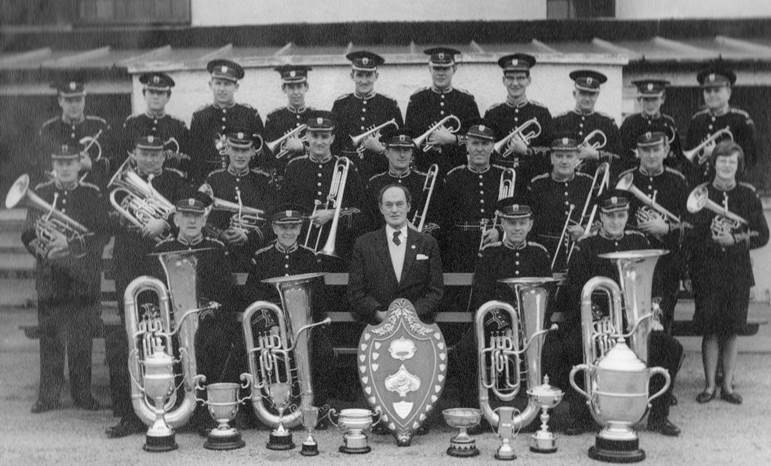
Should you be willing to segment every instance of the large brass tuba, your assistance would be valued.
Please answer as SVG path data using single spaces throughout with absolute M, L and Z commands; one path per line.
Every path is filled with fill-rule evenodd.
M 135 413 L 147 426 L 153 425 L 159 409 L 163 410 L 166 422 L 174 428 L 185 425 L 192 414 L 196 404 L 195 391 L 198 376 L 194 341 L 198 326 L 198 311 L 220 307 L 215 302 L 199 310 L 196 289 L 197 252 L 201 249 L 157 254 L 167 276 L 168 290 L 161 280 L 144 275 L 135 279 L 127 286 L 124 295 L 125 325 L 130 348 L 128 365 L 131 378 L 131 398 Z M 178 390 L 174 390 L 163 407 L 155 406 L 144 391 L 147 384 L 145 377 L 146 362 L 159 352 L 174 362 L 174 367 L 179 366 L 180 372 L 175 378 L 181 376 L 182 400 L 177 399 Z M 159 301 L 157 309 L 152 304 L 140 306 L 138 299 L 143 292 L 153 292 Z
M 331 322 L 329 318 L 317 323 L 312 323 L 312 290 L 313 282 L 324 275 L 322 272 L 267 279 L 263 282 L 274 284 L 278 290 L 281 300 L 281 306 L 265 301 L 255 301 L 244 311 L 243 325 L 249 372 L 252 384 L 252 394 L 251 401 L 255 413 L 260 420 L 267 425 L 276 427 L 282 424 L 292 428 L 300 424 L 303 410 L 311 407 L 313 402 L 313 393 L 311 381 L 309 335 L 307 331 L 313 327 Z M 294 392 L 294 399 L 300 398 L 300 406 L 281 418 L 269 410 L 266 401 L 271 402 L 270 391 L 278 385 L 291 386 L 293 391 L 299 387 L 299 393 Z M 255 338 L 252 322 L 256 313 L 271 313 L 274 321 L 278 323 L 278 334 L 268 329 Z M 296 372 L 296 379 L 291 375 Z
M 541 370 L 541 355 L 545 333 L 556 328 L 556 324 L 548 329 L 544 328 L 546 309 L 549 293 L 547 285 L 556 281 L 551 277 L 523 277 L 498 280 L 513 289 L 517 299 L 517 308 L 503 301 L 487 301 L 476 312 L 474 320 L 478 353 L 478 373 L 479 405 L 486 419 L 493 427 L 497 427 L 500 419 L 490 404 L 491 393 L 497 399 L 503 402 L 512 401 L 516 396 L 522 387 L 521 359 L 523 355 L 526 361 L 525 376 L 529 388 L 535 387 L 542 383 Z M 512 326 L 486 336 L 485 323 L 489 314 L 496 318 L 499 311 L 507 314 Z M 539 404 L 531 397 L 525 410 L 515 416 L 513 422 L 518 429 L 532 422 L 539 410 Z
M 50 244 L 54 239 L 55 235 L 62 234 L 67 238 L 68 243 L 79 242 L 81 246 L 85 246 L 84 237 L 92 233 L 85 226 L 56 209 L 38 196 L 34 192 L 29 186 L 30 182 L 29 175 L 23 173 L 14 183 L 7 194 L 4 205 L 9 209 L 19 206 L 25 206 L 45 213 L 35 220 L 35 230 L 38 241 L 35 253 L 43 257 L 47 254 Z M 73 251 L 73 255 L 79 255 L 80 251 Z

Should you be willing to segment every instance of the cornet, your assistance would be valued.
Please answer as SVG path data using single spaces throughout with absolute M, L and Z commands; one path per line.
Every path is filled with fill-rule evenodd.
M 528 120 L 521 125 L 512 130 L 508 135 L 494 144 L 494 151 L 498 153 L 503 157 L 508 157 L 514 152 L 510 145 L 513 138 L 517 136 L 528 146 L 532 140 L 540 136 L 542 130 L 541 126 L 535 117 Z
M 412 224 L 418 232 L 423 232 L 428 211 L 438 174 L 439 169 L 437 164 L 432 164 L 426 174 L 426 178 L 424 182 L 423 193 L 426 193 L 424 203 L 421 209 L 415 211 L 411 224 Z
M 260 209 L 244 206 L 241 199 L 240 190 L 236 190 L 236 196 L 239 202 L 233 203 L 219 198 L 213 197 L 212 209 L 222 211 L 233 213 L 230 222 L 230 226 L 234 228 L 239 229 L 245 232 L 259 230 L 266 221 L 264 217 L 265 212 Z
M 655 199 L 650 198 L 633 184 L 634 173 L 627 173 L 617 182 L 616 189 L 627 191 L 632 194 L 643 203 L 646 209 L 640 208 L 637 212 L 638 221 L 650 220 L 659 217 L 674 224 L 679 225 L 681 222 L 680 218 L 659 204 L 655 202 Z
M 304 142 L 306 139 L 305 135 L 300 136 L 307 128 L 307 124 L 301 124 L 277 139 L 276 140 L 265 143 L 265 145 L 274 155 L 275 159 L 280 159 L 287 155 L 289 152 L 285 147 L 287 141 L 292 138 L 297 137 Z
M 603 148 L 607 145 L 607 137 L 603 131 L 596 129 L 587 134 L 581 144 L 585 144 L 588 145 L 596 150 L 599 150 Z
M 684 157 L 694 164 L 697 155 L 698 157 L 697 163 L 700 165 L 704 164 L 708 159 L 703 152 L 706 147 L 717 142 L 720 138 L 724 136 L 729 138 L 732 142 L 734 139 L 733 134 L 728 126 L 717 131 L 691 150 L 683 151 Z
M 432 126 L 425 132 L 413 140 L 417 148 L 423 146 L 423 152 L 427 152 L 433 149 L 433 144 L 427 143 L 428 139 L 432 133 L 442 127 L 446 127 L 450 133 L 455 134 L 461 129 L 462 125 L 460 119 L 454 115 L 448 115 Z M 447 127 L 448 123 L 452 123 L 451 127 Z
M 515 196 L 516 171 L 512 168 L 504 168 L 501 173 L 499 181 L 499 189 L 498 200 L 500 200 Z M 482 220 L 481 236 L 478 250 L 482 251 L 486 234 L 489 230 L 498 227 L 499 215 L 497 210 L 492 222 L 490 222 L 486 219 Z
M 700 185 L 691 192 L 687 200 L 687 208 L 690 213 L 696 213 L 705 208 L 717 214 L 713 219 L 711 226 L 713 234 L 718 235 L 726 233 L 731 234 L 737 229 L 748 224 L 747 220 L 737 214 L 729 211 L 727 207 L 721 206 L 708 198 L 708 188 L 704 185 Z
M 364 151 L 363 142 L 369 137 L 373 137 L 379 140 L 381 131 L 385 128 L 392 126 L 398 128 L 395 118 L 373 127 L 362 133 L 356 136 L 350 136 L 352 144 L 355 148 L 360 157 L 363 156 Z

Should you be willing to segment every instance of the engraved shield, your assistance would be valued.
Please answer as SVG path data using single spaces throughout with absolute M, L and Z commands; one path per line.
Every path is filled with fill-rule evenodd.
M 427 325 L 420 320 L 411 302 L 405 299 L 396 299 L 389 307 L 387 317 L 379 325 L 367 325 L 360 339 L 357 362 L 359 374 L 366 399 L 373 410 L 381 413 L 381 422 L 392 431 L 400 445 L 409 445 L 414 432 L 425 421 L 441 395 L 447 370 L 447 348 L 442 333 L 436 324 Z

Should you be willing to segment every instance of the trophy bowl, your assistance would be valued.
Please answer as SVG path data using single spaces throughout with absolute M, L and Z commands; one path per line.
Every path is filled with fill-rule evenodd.
M 245 444 L 236 428 L 232 427 L 229 423 L 235 419 L 238 410 L 238 406 L 243 400 L 239 398 L 239 392 L 242 386 L 236 383 L 213 383 L 206 386 L 207 396 L 206 405 L 212 418 L 217 422 L 218 426 L 211 430 L 203 447 L 212 450 L 228 450 L 242 448 Z
M 344 445 L 340 446 L 339 451 L 343 453 L 356 454 L 362 454 L 372 451 L 367 442 L 367 436 L 363 431 L 380 422 L 379 413 L 375 413 L 368 409 L 350 408 L 340 410 L 337 422 L 332 421 L 331 417 L 336 414 L 336 410 L 330 410 L 329 415 L 331 420 L 335 425 L 344 430 Z M 379 419 L 373 422 L 373 418 L 377 414 Z
M 450 446 L 447 450 L 447 455 L 458 457 L 470 457 L 479 455 L 479 451 L 476 447 L 474 439 L 468 434 L 467 429 L 480 423 L 482 415 L 481 410 L 472 408 L 452 408 L 441 411 L 445 421 L 450 427 L 459 428 L 459 433 L 450 439 Z

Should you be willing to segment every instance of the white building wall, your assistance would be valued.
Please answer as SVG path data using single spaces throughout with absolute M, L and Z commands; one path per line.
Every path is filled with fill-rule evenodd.
M 546 19 L 546 0 L 482 0 L 478 1 L 456 0 L 309 0 L 191 0 L 191 25 L 196 26 L 219 26 L 300 23 L 329 23 L 373 21 L 378 22 L 401 21 L 411 22 L 418 21 L 456 21 Z
M 644 19 L 695 18 L 739 18 L 766 17 L 771 16 L 771 1 L 765 0 L 735 0 L 731 1 L 719 0 L 648 0 L 644 1 L 636 0 L 616 0 L 616 18 L 626 20 Z

